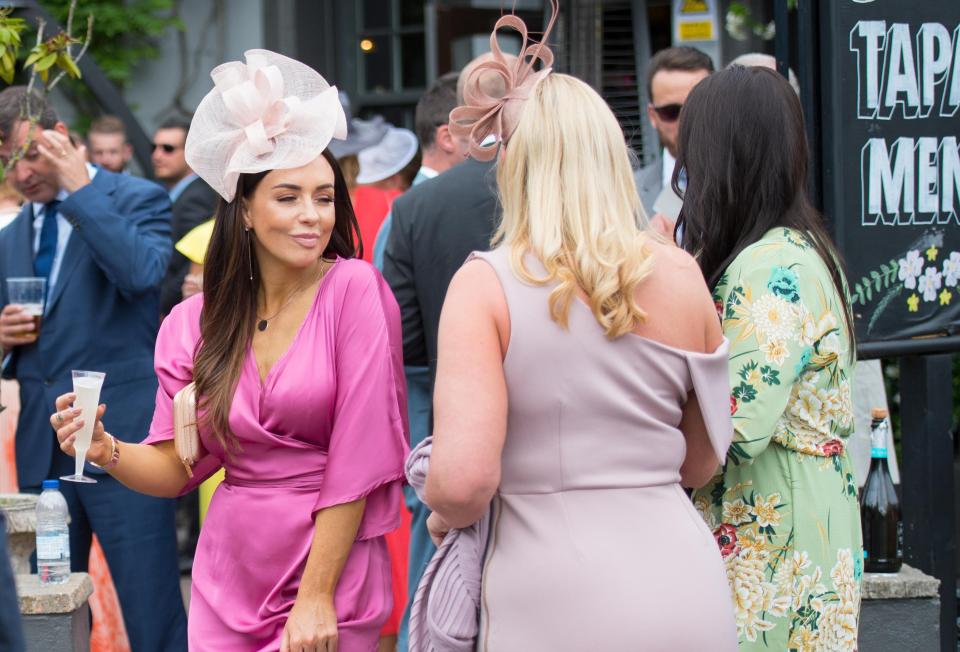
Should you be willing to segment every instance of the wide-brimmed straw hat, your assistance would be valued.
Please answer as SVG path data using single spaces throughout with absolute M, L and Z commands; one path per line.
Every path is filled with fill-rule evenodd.
M 368 120 L 361 119 L 352 117 L 351 105 L 348 95 L 342 91 L 338 94 L 346 116 L 348 127 L 348 133 L 345 139 L 331 141 L 328 147 L 333 155 L 338 159 L 357 154 L 361 151 L 378 143 L 382 140 L 390 126 L 382 116 L 377 115 Z
M 401 171 L 416 155 L 418 148 L 418 141 L 414 133 L 407 129 L 390 126 L 379 143 L 363 150 L 358 154 L 359 172 L 357 179 L 357 184 L 370 184 L 386 179 Z

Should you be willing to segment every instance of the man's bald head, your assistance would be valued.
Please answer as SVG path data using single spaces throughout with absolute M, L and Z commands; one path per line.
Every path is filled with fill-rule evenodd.
M 735 65 L 740 65 L 746 67 L 765 67 L 774 70 L 778 70 L 776 58 L 771 55 L 763 53 L 748 53 L 739 56 L 729 63 L 728 67 Z M 800 88 L 798 80 L 793 70 L 788 68 L 788 82 L 799 97 L 800 94 Z
M 471 74 L 479 64 L 493 60 L 493 55 L 490 51 L 476 57 L 464 67 L 459 76 L 457 84 L 457 99 L 458 105 L 464 105 L 464 88 Z M 481 74 L 479 83 L 481 91 L 486 95 L 494 97 L 501 97 L 505 92 L 505 86 L 502 77 L 496 73 L 489 70 Z M 508 54 L 503 54 L 506 64 L 512 66 L 518 57 Z

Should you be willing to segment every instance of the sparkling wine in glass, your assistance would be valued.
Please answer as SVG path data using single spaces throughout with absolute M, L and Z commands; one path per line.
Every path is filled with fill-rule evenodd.
M 82 413 L 77 417 L 84 420 L 84 426 L 77 432 L 74 445 L 75 451 L 75 474 L 61 477 L 62 480 L 85 483 L 94 483 L 98 481 L 82 474 L 87 453 L 90 447 L 94 428 L 101 390 L 106 374 L 99 372 L 73 370 L 73 389 L 77 397 L 74 406 L 80 409 Z

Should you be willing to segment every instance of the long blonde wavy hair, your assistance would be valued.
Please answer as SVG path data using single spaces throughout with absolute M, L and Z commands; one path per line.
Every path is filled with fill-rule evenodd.
M 582 289 L 597 320 L 610 340 L 628 333 L 644 321 L 647 315 L 635 299 L 638 286 L 652 270 L 653 260 L 645 244 L 650 235 L 646 234 L 647 217 L 638 198 L 624 135 L 614 115 L 602 98 L 584 82 L 567 75 L 552 72 L 539 82 L 523 107 L 516 127 L 497 166 L 497 179 L 504 217 L 492 240 L 495 246 L 502 243 L 509 248 L 512 271 L 524 282 L 541 285 L 559 282 L 549 295 L 550 317 L 566 329 L 571 303 Z M 522 258 L 530 251 L 545 266 L 547 277 L 534 276 L 526 267 Z

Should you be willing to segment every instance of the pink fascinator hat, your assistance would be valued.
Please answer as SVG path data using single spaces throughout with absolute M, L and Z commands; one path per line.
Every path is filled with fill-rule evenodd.
M 516 127 L 524 101 L 528 98 L 539 81 L 551 72 L 554 59 L 553 53 L 546 44 L 558 14 L 558 0 L 551 0 L 551 18 L 544 30 L 539 42 L 529 39 L 526 24 L 514 14 L 502 16 L 496 23 L 490 37 L 491 59 L 476 65 L 470 72 L 463 86 L 463 105 L 454 109 L 449 115 L 449 130 L 455 137 L 469 139 L 469 154 L 477 160 L 490 161 L 497 153 L 501 143 L 506 144 Z M 521 35 L 521 49 L 518 57 L 509 59 L 502 53 L 496 36 L 500 29 L 514 29 Z M 499 84 L 490 84 L 491 75 L 499 77 Z M 491 94 L 490 89 L 498 85 L 502 91 Z M 540 70 L 533 70 L 538 61 L 541 65 Z
M 343 139 L 347 137 L 347 122 L 336 87 L 329 85 L 322 76 L 303 63 L 267 50 L 254 49 L 245 52 L 246 62 L 228 62 L 218 66 L 210 73 L 215 87 L 203 98 L 194 116 L 185 144 L 185 158 L 190 167 L 227 201 L 234 199 L 239 174 L 300 167 L 317 158 L 334 138 Z

